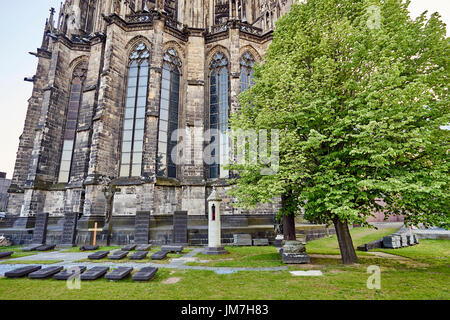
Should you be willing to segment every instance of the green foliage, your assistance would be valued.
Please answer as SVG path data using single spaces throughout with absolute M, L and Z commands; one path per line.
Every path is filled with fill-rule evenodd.
M 231 129 L 277 129 L 280 133 L 280 167 L 276 174 L 268 176 L 259 174 L 264 165 L 231 165 L 240 176 L 232 193 L 239 199 L 241 205 L 251 206 L 283 196 L 286 204 L 280 214 L 298 213 L 300 206 L 306 210 L 305 218 L 313 222 L 328 223 L 336 218 L 344 222 L 366 225 L 366 219 L 375 211 L 383 209 L 378 200 L 383 198 L 387 215 L 405 214 L 407 223 L 422 223 L 450 227 L 449 165 L 448 156 L 450 131 L 439 128 L 450 123 L 448 87 L 450 60 L 450 46 L 445 27 L 437 13 L 427 20 L 425 13 L 414 20 L 409 15 L 408 4 L 398 0 L 310 0 L 292 7 L 291 12 L 280 19 L 264 63 L 256 67 L 256 85 L 240 95 L 241 111 L 231 118 Z M 380 10 L 379 29 L 368 23 L 372 17 L 369 8 L 374 5 Z

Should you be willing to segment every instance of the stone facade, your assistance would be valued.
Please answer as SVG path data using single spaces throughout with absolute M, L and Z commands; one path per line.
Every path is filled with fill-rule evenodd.
M 8 197 L 9 199 L 8 190 L 10 186 L 11 182 L 11 180 L 10 179 L 6 179 L 6 173 L 0 172 L 0 212 L 2 212 L 6 211 L 8 203 Z
M 79 242 L 87 242 L 87 228 L 92 227 L 94 221 L 103 222 L 107 207 L 103 190 L 108 183 L 118 186 L 113 205 L 113 220 L 123 228 L 115 230 L 117 238 L 123 233 L 132 238 L 133 218 L 137 212 L 150 212 L 151 216 L 167 217 L 177 211 L 187 211 L 190 216 L 206 217 L 207 211 L 207 198 L 215 185 L 223 200 L 221 210 L 223 216 L 269 216 L 263 221 L 271 221 L 278 210 L 278 205 L 264 205 L 249 211 L 234 208 L 232 199 L 225 192 L 231 186 L 226 178 L 210 179 L 209 168 L 200 157 L 205 143 L 192 143 L 189 148 L 190 160 L 176 167 L 176 179 L 158 173 L 157 167 L 161 136 L 158 132 L 160 128 L 163 63 L 167 52 L 173 49 L 180 61 L 178 128 L 184 129 L 189 138 L 209 127 L 210 89 L 210 66 L 215 55 L 220 52 L 228 60 L 229 94 L 229 109 L 237 111 L 240 88 L 241 58 L 248 52 L 256 62 L 260 62 L 271 41 L 275 22 L 281 15 L 289 10 L 294 0 L 148 0 L 65 0 L 57 17 L 53 8 L 46 24 L 41 48 L 34 54 L 38 60 L 38 65 L 23 131 L 20 140 L 7 213 L 12 217 L 28 218 L 45 211 L 54 219 L 63 219 L 66 213 L 77 213 L 80 218 L 78 225 Z M 121 177 L 122 139 L 127 97 L 127 82 L 130 65 L 130 57 L 140 44 L 149 50 L 149 70 L 141 169 L 140 176 Z M 69 119 L 73 110 L 77 110 L 68 181 L 60 181 L 65 154 Z M 82 83 L 80 94 L 74 93 L 77 78 Z

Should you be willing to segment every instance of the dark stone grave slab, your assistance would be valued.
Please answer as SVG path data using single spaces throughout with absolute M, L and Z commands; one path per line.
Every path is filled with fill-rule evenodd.
M 111 268 L 107 267 L 103 267 L 99 266 L 101 267 L 95 267 L 91 269 L 88 270 L 81 275 L 80 279 L 83 280 L 96 280 L 100 278 L 106 274 L 109 270 Z
M 121 260 L 126 258 L 129 253 L 128 251 L 119 251 L 121 250 L 113 252 L 111 255 L 109 255 L 108 259 L 113 260 Z
M 118 267 L 118 268 L 113 270 L 107 274 L 106 274 L 105 278 L 109 280 L 118 281 L 122 280 L 126 278 L 131 274 L 134 269 L 131 267 Z
M 68 280 L 73 276 L 76 274 L 82 275 L 81 274 L 86 271 L 87 267 L 83 266 L 78 266 L 76 267 L 70 268 L 60 272 L 52 277 L 56 280 Z
M 37 248 L 36 247 L 36 251 L 42 251 L 40 252 L 46 251 L 50 251 L 54 249 L 55 249 L 56 245 L 42 245 Z
M 100 260 L 106 258 L 110 252 L 108 251 L 99 251 L 97 252 L 92 254 L 88 256 L 88 259 L 93 260 Z
M 150 251 L 152 247 L 153 246 L 149 244 L 147 245 L 139 245 L 136 247 L 136 251 Z
M 157 252 L 152 255 L 151 254 L 151 259 L 154 260 L 164 260 L 167 256 L 169 252 L 167 251 L 161 251 Z
M 173 241 L 171 241 L 175 244 L 180 244 L 186 246 L 188 245 L 188 234 L 187 230 L 188 224 L 188 212 L 186 211 L 176 211 L 173 216 Z
M 133 251 L 136 247 L 136 245 L 134 244 L 129 244 L 131 245 L 127 245 L 121 248 L 123 249 L 120 250 L 125 251 Z
M 47 213 L 40 213 L 36 214 L 36 220 L 34 229 L 33 233 L 32 244 L 40 244 L 42 245 L 46 243 L 47 228 L 48 222 L 48 218 L 49 214 Z
M 150 216 L 150 212 L 138 212 L 136 213 L 135 222 L 135 237 L 134 239 L 136 244 L 143 244 L 145 245 L 149 243 L 149 238 Z
M 180 245 L 164 245 L 166 246 L 162 246 L 161 251 L 166 251 L 170 253 L 181 253 L 184 249 L 184 247 Z
M 94 251 L 99 249 L 99 246 L 98 245 L 94 246 L 90 245 L 88 245 L 80 247 L 80 251 Z
M 141 269 L 138 272 L 133 275 L 132 280 L 135 281 L 148 281 L 153 279 L 158 271 L 158 268 L 150 267 L 145 267 Z
M 22 249 L 22 251 L 27 252 L 34 251 L 38 248 L 42 246 L 42 244 L 33 244 L 26 247 L 27 248 Z
M 148 251 L 137 251 L 133 253 L 129 256 L 130 261 L 131 260 L 142 260 L 146 258 L 149 253 Z
M 49 278 L 62 271 L 64 267 L 60 266 L 52 266 L 54 267 L 50 267 L 38 270 L 38 271 L 33 272 L 28 275 L 28 278 L 33 279 L 44 279 Z
M 78 220 L 78 213 L 70 212 L 69 213 L 65 213 L 63 225 L 63 229 L 61 238 L 61 242 L 60 246 L 63 247 L 72 247 L 75 245 L 76 231 L 77 224 Z
M 10 251 L 6 251 L 4 252 L 0 252 L 0 259 L 5 258 L 7 258 L 11 256 L 14 252 Z
M 41 269 L 41 266 L 37 265 L 31 265 L 29 266 L 23 267 L 15 269 L 11 271 L 5 273 L 5 277 L 10 278 L 19 278 L 24 277 L 31 273 Z

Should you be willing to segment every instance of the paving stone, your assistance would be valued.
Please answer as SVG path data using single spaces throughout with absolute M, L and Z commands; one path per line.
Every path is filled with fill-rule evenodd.
M 49 278 L 62 271 L 64 267 L 60 266 L 51 266 L 53 267 L 48 267 L 31 273 L 27 276 L 31 279 L 44 279 Z
M 133 281 L 149 281 L 153 279 L 158 271 L 158 268 L 152 267 L 144 267 L 134 274 L 132 278 Z

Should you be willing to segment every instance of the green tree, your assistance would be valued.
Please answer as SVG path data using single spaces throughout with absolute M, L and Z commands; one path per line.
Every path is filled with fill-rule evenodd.
M 238 174 L 232 194 L 237 197 L 241 205 L 250 206 L 282 198 L 282 208 L 279 214 L 285 222 L 285 239 L 295 239 L 294 217 L 304 208 L 305 218 L 312 222 L 334 224 L 344 263 L 355 263 L 357 259 L 348 228 L 349 224 L 367 225 L 366 219 L 376 211 L 385 210 L 388 215 L 406 215 L 406 223 L 413 224 L 421 223 L 449 227 L 449 131 L 440 128 L 450 122 L 448 93 L 450 48 L 445 26 L 436 12 L 428 20 L 425 13 L 413 20 L 409 15 L 408 4 L 400 0 L 310 0 L 292 7 L 291 11 L 279 20 L 272 43 L 262 64 L 255 68 L 256 84 L 240 96 L 241 110 L 231 118 L 231 129 L 277 129 L 280 133 L 279 144 L 280 162 L 279 169 L 274 175 L 262 175 L 263 164 L 234 164 L 229 167 Z M 379 205 L 379 199 L 383 199 L 386 205 Z

